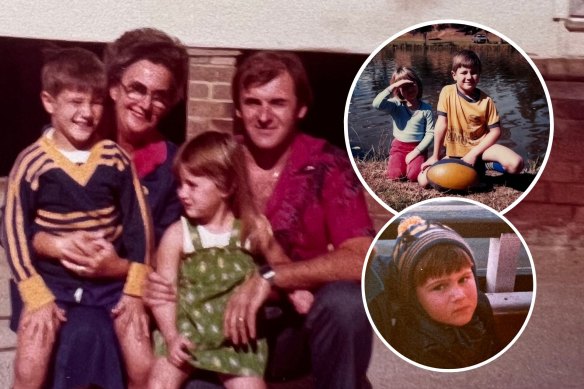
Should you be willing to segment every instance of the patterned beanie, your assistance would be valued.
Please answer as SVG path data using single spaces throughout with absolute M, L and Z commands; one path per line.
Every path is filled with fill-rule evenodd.
M 446 226 L 436 223 L 430 223 L 417 216 L 412 216 L 399 223 L 398 230 L 398 235 L 392 257 L 397 272 L 396 277 L 398 298 L 402 302 L 407 303 L 416 300 L 410 300 L 414 297 L 412 294 L 415 288 L 414 281 L 414 271 L 423 253 L 432 247 L 444 244 L 459 246 L 467 253 L 473 262 L 473 273 L 474 271 L 474 257 L 471 249 L 466 242 L 457 232 Z

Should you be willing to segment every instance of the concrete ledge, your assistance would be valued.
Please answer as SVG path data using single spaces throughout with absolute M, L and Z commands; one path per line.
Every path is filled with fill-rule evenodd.
M 486 293 L 494 313 L 496 315 L 520 312 L 527 314 L 531 305 L 533 294 L 532 292 L 511 292 L 509 293 Z
M 569 80 L 584 81 L 584 58 L 548 58 L 544 59 L 534 59 L 534 62 L 542 74 L 545 80 Z

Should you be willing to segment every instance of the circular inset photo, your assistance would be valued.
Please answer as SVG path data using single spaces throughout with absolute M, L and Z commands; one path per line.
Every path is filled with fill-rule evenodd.
M 503 212 L 508 211 L 530 191 L 543 171 L 550 151 L 553 132 L 553 117 L 550 97 L 540 72 L 525 52 L 503 35 L 485 26 L 462 21 L 435 21 L 414 26 L 394 36 L 377 48 L 364 63 L 354 81 L 347 99 L 345 118 L 345 141 L 355 169 L 368 191 L 394 213 L 426 199 L 449 196 L 471 199 Z
M 367 314 L 378 337 L 393 351 L 403 359 L 420 367 L 437 371 L 461 371 L 475 368 L 492 361 L 512 346 L 526 326 L 534 306 L 536 287 L 535 271 L 530 253 L 521 235 L 508 221 L 486 206 L 470 200 L 449 198 L 428 200 L 407 209 L 390 221 L 380 232 L 371 248 L 363 273 L 362 290 Z

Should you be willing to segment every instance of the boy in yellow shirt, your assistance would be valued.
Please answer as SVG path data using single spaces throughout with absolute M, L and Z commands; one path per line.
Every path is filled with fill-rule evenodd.
M 463 161 L 473 166 L 482 161 L 494 162 L 494 169 L 515 175 L 523 170 L 523 159 L 517 153 L 506 147 L 496 143 L 501 133 L 500 120 L 493 100 L 477 87 L 481 71 L 481 62 L 476 53 L 470 50 L 461 50 L 453 56 L 452 75 L 455 83 L 444 87 L 440 94 L 437 109 L 437 120 L 435 126 L 434 154 L 422 165 L 422 171 L 417 180 L 423 188 L 428 185 L 427 168 L 439 160 L 442 143 L 446 148 L 446 158 L 459 158 Z

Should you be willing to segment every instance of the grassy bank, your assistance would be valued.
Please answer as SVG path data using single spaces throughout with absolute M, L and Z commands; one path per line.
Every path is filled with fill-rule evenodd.
M 375 161 L 355 161 L 362 176 L 374 193 L 394 210 L 398 211 L 424 200 L 440 197 L 460 197 L 475 200 L 498 211 L 502 211 L 514 202 L 524 192 L 534 179 L 536 172 L 522 174 L 512 177 L 502 175 L 494 176 L 489 176 L 485 178 L 486 187 L 480 192 L 464 194 L 446 193 L 440 192 L 434 189 L 422 189 L 417 183 L 400 181 L 391 181 L 386 178 L 386 172 L 387 160 L 379 160 Z

